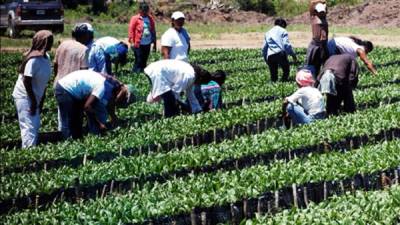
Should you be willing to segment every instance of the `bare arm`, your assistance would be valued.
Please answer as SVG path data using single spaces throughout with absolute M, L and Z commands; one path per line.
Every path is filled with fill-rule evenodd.
M 364 63 L 367 67 L 369 71 L 373 73 L 375 76 L 377 73 L 377 71 L 370 60 L 367 57 L 367 55 L 364 50 L 360 49 L 357 49 L 357 54 L 358 54 L 360 58 Z
M 23 83 L 27 92 L 29 98 L 31 102 L 30 110 L 30 114 L 33 115 L 35 115 L 36 114 L 37 102 L 36 98 L 33 92 L 32 83 L 32 77 L 26 76 L 24 76 L 23 79 Z
M 161 51 L 163 59 L 169 59 L 170 57 L 170 53 L 172 48 L 167 46 L 162 46 L 161 49 Z
M 97 99 L 98 98 L 93 95 L 90 95 L 85 102 L 84 106 L 84 110 L 87 114 L 91 114 L 95 116 L 94 117 L 96 121 L 99 125 L 100 129 L 106 129 L 105 123 L 104 125 L 100 120 L 99 120 L 95 114 L 95 112 L 92 106 Z

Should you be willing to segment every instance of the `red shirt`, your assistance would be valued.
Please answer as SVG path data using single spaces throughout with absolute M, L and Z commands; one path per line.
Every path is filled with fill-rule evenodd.
M 140 46 L 140 42 L 142 37 L 144 24 L 143 18 L 141 14 L 137 14 L 131 18 L 129 26 L 128 33 L 129 42 L 133 44 L 136 49 Z M 155 23 L 154 19 L 152 16 L 148 15 L 148 17 L 150 21 L 150 31 L 152 35 L 152 42 L 155 42 L 156 38 Z

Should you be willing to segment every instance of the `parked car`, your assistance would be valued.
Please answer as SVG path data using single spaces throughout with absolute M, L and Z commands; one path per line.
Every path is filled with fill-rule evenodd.
M 32 30 L 36 31 L 42 29 L 47 29 L 52 31 L 55 33 L 62 33 L 64 30 L 64 9 L 61 0 L 13 0 L 15 1 L 7 0 L 2 4 L 0 5 L 1 15 L 0 29 L 3 33 L 7 30 L 8 35 L 13 38 L 17 37 L 22 30 Z

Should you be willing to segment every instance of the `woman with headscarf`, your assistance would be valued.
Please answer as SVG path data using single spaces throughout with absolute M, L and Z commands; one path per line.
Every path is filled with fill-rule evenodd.
M 294 124 L 307 124 L 319 119 L 325 119 L 325 105 L 324 100 L 322 95 L 318 89 L 313 86 L 315 82 L 312 75 L 311 71 L 303 69 L 297 72 L 296 77 L 296 82 L 299 88 L 295 93 L 290 96 L 285 98 L 283 106 L 286 111 L 285 118 L 290 117 Z
M 360 58 L 364 63 L 367 67 L 370 72 L 376 75 L 377 71 L 370 60 L 367 57 L 368 53 L 372 51 L 374 47 L 372 42 L 364 40 L 362 40 L 353 36 L 349 36 L 351 37 L 336 37 L 328 41 L 328 46 L 329 54 L 330 56 L 340 54 L 348 54 L 356 58 L 357 58 L 358 55 Z
M 311 0 L 309 9 L 312 32 L 312 40 L 309 45 L 307 50 L 306 61 L 306 65 L 309 65 L 313 67 L 313 74 L 318 75 L 321 67 L 324 63 L 328 57 L 328 51 L 327 46 L 329 29 L 328 28 L 328 23 L 326 17 L 327 13 L 327 9 L 326 0 Z
M 112 70 L 112 63 L 124 66 L 127 62 L 128 45 L 120 41 L 115 38 L 111 37 L 104 37 L 95 41 L 90 49 L 88 62 L 89 64 L 89 69 L 94 71 L 100 73 L 108 75 L 113 75 Z
M 43 107 L 45 97 L 45 93 L 51 74 L 51 63 L 49 55 L 47 53 L 51 48 L 53 44 L 53 35 L 50 31 L 42 30 L 36 33 L 33 38 L 31 47 L 29 51 L 25 53 L 22 63 L 19 69 L 19 75 L 12 95 L 16 105 L 18 116 L 19 124 L 21 131 L 22 148 L 27 148 L 37 144 L 38 136 L 40 125 L 40 113 Z

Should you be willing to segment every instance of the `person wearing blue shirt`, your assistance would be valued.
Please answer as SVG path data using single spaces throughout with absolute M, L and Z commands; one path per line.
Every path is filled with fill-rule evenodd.
M 89 69 L 100 73 L 109 75 L 113 75 L 112 70 L 112 63 L 123 66 L 127 63 L 127 57 L 128 49 L 128 45 L 112 37 L 104 37 L 95 41 L 90 49 L 88 57 Z
M 285 28 L 286 28 L 287 24 L 285 20 L 281 18 L 275 20 L 275 26 L 267 32 L 266 32 L 265 36 L 264 45 L 262 51 L 263 57 L 269 68 L 272 82 L 276 82 L 278 79 L 278 68 L 281 67 L 283 71 L 282 81 L 287 81 L 289 76 L 290 67 L 287 55 L 291 55 L 296 63 L 297 62 L 297 58 L 295 53 L 289 41 L 288 34 Z

